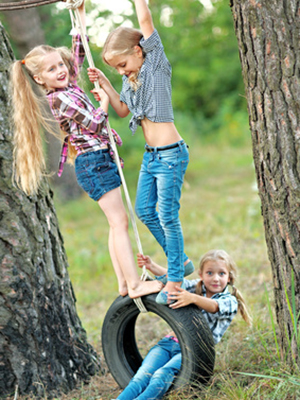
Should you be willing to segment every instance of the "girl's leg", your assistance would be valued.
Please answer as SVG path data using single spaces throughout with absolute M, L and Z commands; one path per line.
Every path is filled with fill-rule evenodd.
M 164 338 L 156 345 L 151 349 L 143 361 L 143 363 L 122 393 L 118 396 L 118 400 L 132 400 L 137 398 L 146 389 L 154 373 L 166 364 L 170 360 L 170 356 L 168 340 Z
M 168 281 L 163 291 L 166 292 L 174 291 L 176 286 L 180 286 L 183 280 L 184 272 L 184 264 L 187 260 L 184 251 L 184 242 L 181 224 L 179 216 L 181 192 L 184 176 L 188 165 L 189 157 L 188 151 L 185 144 L 183 146 L 170 151 L 169 150 L 161 152 L 157 155 L 156 162 L 157 192 L 158 200 L 159 217 L 165 233 L 165 237 L 168 254 Z
M 184 248 L 182 231 L 179 216 L 181 190 L 184 176 L 189 160 L 189 156 L 186 144 L 180 144 L 177 148 L 158 152 L 144 153 L 143 163 L 141 168 L 137 192 L 136 207 L 136 212 L 141 221 L 146 224 L 149 229 L 163 248 L 168 258 L 168 282 L 164 291 L 171 291 L 182 282 L 184 273 L 184 267 L 189 261 L 188 257 L 184 254 Z M 155 210 L 158 202 L 159 213 Z
M 181 367 L 182 358 L 182 354 L 179 353 L 174 356 L 163 366 L 156 371 L 151 378 L 149 383 L 147 387 L 135 400 L 140 400 L 161 399 L 168 390 L 173 382 Z
M 110 225 L 111 235 L 110 249 L 114 249 L 113 254 L 113 259 L 116 259 L 118 264 L 115 264 L 116 272 L 117 274 L 121 269 L 123 276 L 118 274 L 118 282 L 122 281 L 124 276 L 127 283 L 128 293 L 131 298 L 136 298 L 148 294 L 158 292 L 161 288 L 161 283 L 157 281 L 141 281 L 136 268 L 132 249 L 128 232 L 128 219 L 122 199 L 120 187 L 119 187 L 104 194 L 97 202 L 105 214 Z
M 110 227 L 109 233 L 109 237 L 108 244 L 111 260 L 118 280 L 119 292 L 121 296 L 125 296 L 128 294 L 128 290 L 126 281 L 120 265 L 116 256 L 116 253 L 114 248 L 113 237 L 112 229 Z
M 156 208 L 158 199 L 157 196 L 157 181 L 155 176 L 152 172 L 152 167 L 154 160 L 154 154 L 145 152 L 143 157 L 143 161 L 139 175 L 135 205 L 135 212 L 138 217 L 148 228 L 157 241 L 163 249 L 167 257 L 167 250 L 165 237 L 165 233 L 162 227 L 159 219 L 159 215 Z

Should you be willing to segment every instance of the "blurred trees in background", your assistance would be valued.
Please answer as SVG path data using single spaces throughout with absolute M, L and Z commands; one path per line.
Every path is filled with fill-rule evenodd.
M 163 2 L 156 0 L 151 0 L 150 5 L 155 25 L 159 32 L 167 55 L 173 68 L 173 103 L 175 112 L 187 114 L 196 120 L 200 124 L 199 131 L 213 135 L 222 125 L 224 130 L 224 114 L 230 118 L 242 111 L 247 123 L 247 105 L 244 96 L 243 82 L 231 12 L 227 0 L 216 0 L 211 3 L 207 0 L 167 0 Z M 90 43 L 96 65 L 105 72 L 118 91 L 121 87 L 121 80 L 119 75 L 103 64 L 101 57 L 101 48 L 95 44 L 104 33 L 124 23 L 138 27 L 137 19 L 133 10 L 133 4 L 126 0 L 119 5 L 116 0 L 117 10 L 111 11 L 105 8 L 106 0 L 94 2 L 87 0 L 86 5 L 89 28 Z M 40 16 L 46 43 L 53 46 L 70 46 L 70 38 L 69 34 L 71 27 L 69 13 L 62 4 L 39 7 L 38 12 Z M 6 24 L 6 28 L 10 33 L 10 28 Z M 211 121 L 207 128 L 205 123 Z
M 215 143 L 238 145 L 244 143 L 248 130 L 247 104 L 245 97 L 241 69 L 231 13 L 227 0 L 214 0 L 211 4 L 210 0 L 150 0 L 150 6 L 155 25 L 160 34 L 169 60 L 173 69 L 172 85 L 173 89 L 173 101 L 176 125 L 190 144 L 194 137 L 200 137 Z M 124 24 L 139 27 L 133 8 L 133 3 L 128 0 L 86 0 L 87 20 L 90 45 L 96 66 L 103 70 L 117 90 L 121 90 L 122 80 L 118 74 L 102 62 L 101 53 L 105 35 L 120 24 Z M 70 46 L 71 40 L 69 33 L 71 29 L 70 15 L 62 2 L 34 9 L 39 15 L 46 43 L 53 46 Z M 113 120 L 113 127 L 119 131 L 125 141 L 120 153 L 126 153 L 126 160 L 140 148 L 143 142 L 143 135 L 135 135 L 134 141 L 129 139 L 128 120 L 121 120 L 110 108 L 110 116 Z M 73 168 L 67 165 L 60 180 L 53 176 L 56 185 L 62 183 L 62 191 L 68 187 L 74 190 L 79 187 L 72 178 Z M 22 57 L 15 41 L 10 21 L 0 14 L 0 18 L 11 37 L 11 43 L 17 58 Z M 49 163 L 51 171 L 57 171 L 59 145 L 53 149 L 49 148 Z M 86 70 L 83 70 L 81 85 L 87 93 L 93 87 L 87 80 Z M 52 144 L 54 138 L 49 138 Z M 84 67 L 88 66 L 86 61 Z

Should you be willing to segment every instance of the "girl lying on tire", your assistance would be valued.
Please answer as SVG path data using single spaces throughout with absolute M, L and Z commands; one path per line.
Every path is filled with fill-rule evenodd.
M 210 250 L 200 260 L 199 279 L 185 281 L 187 291 L 177 286 L 176 291 L 169 294 L 170 307 L 174 309 L 194 304 L 200 308 L 212 332 L 214 342 L 218 344 L 238 310 L 246 322 L 251 326 L 251 318 L 247 310 L 243 297 L 234 285 L 237 273 L 236 265 L 230 256 L 223 250 Z M 139 369 L 122 393 L 118 396 L 118 400 L 138 400 L 161 399 L 170 387 L 181 366 L 181 350 L 178 340 L 172 332 L 161 340 L 150 350 Z M 149 257 L 138 254 L 138 264 L 141 268 L 144 264 L 161 282 L 166 282 L 166 269 L 155 263 Z M 232 295 L 228 289 L 228 285 L 232 285 Z

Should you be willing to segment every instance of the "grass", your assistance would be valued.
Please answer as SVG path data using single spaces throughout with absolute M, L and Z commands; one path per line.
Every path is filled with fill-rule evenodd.
M 291 376 L 287 365 L 279 360 L 274 335 L 275 324 L 270 315 L 273 309 L 272 282 L 272 275 L 265 244 L 263 226 L 252 158 L 250 137 L 245 134 L 242 141 L 228 145 L 224 139 L 212 143 L 207 139 L 199 138 L 194 127 L 187 141 L 190 146 L 190 164 L 186 174 L 181 203 L 181 219 L 185 241 L 185 251 L 196 265 L 202 253 L 213 248 L 222 248 L 232 255 L 239 268 L 239 276 L 236 285 L 242 292 L 253 317 L 254 325 L 250 330 L 240 316 L 236 317 L 220 343 L 216 346 L 216 359 L 214 375 L 211 384 L 205 388 L 191 388 L 183 393 L 170 393 L 169 400 L 188 399 L 231 399 L 300 399 L 300 375 Z M 90 200 L 86 195 L 78 200 L 63 204 L 56 198 L 56 207 L 68 257 L 70 277 L 76 293 L 78 312 L 91 344 L 102 355 L 100 338 L 101 328 L 106 311 L 117 295 L 117 285 L 107 249 L 108 225 L 97 204 Z M 107 371 L 106 374 L 93 377 L 88 385 L 84 385 L 68 394 L 59 398 L 63 400 L 88 400 L 117 398 L 119 388 Z M 132 200 L 134 199 L 138 172 L 142 156 L 142 138 L 138 136 L 129 143 L 138 142 L 139 150 L 130 151 L 129 146 L 125 147 L 125 175 Z M 142 224 L 137 222 L 142 244 L 145 254 L 149 254 L 156 261 L 165 265 L 166 261 L 164 255 L 152 236 Z M 147 346 L 157 339 L 149 332 L 152 325 L 145 315 L 141 324 L 147 327 Z M 136 243 L 131 230 L 132 244 Z

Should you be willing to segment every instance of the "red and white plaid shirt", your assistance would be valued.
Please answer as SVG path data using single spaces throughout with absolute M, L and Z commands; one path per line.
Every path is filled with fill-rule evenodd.
M 61 176 L 68 153 L 68 140 L 70 140 L 71 145 L 75 147 L 78 155 L 88 152 L 96 151 L 108 146 L 109 147 L 110 142 L 107 127 L 107 119 L 108 115 L 99 106 L 96 110 L 88 97 L 81 88 L 76 85 L 76 78 L 78 69 L 82 66 L 85 54 L 80 35 L 74 35 L 72 41 L 72 52 L 75 74 L 74 78 L 70 77 L 71 83 L 66 87 L 62 89 L 54 89 L 48 92 L 47 96 L 52 113 L 59 124 L 62 131 L 66 133 L 62 149 L 59 167 L 58 176 Z M 112 129 L 115 140 L 118 145 L 123 144 L 120 136 Z

